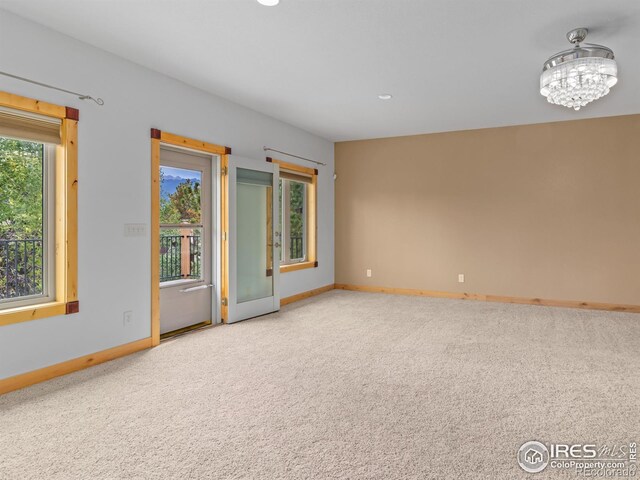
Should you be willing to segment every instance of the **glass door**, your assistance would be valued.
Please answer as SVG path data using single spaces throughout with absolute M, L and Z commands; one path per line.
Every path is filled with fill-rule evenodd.
M 213 308 L 215 295 L 213 280 L 213 250 L 212 219 L 214 208 L 212 196 L 212 156 L 163 145 L 160 150 L 160 259 L 160 332 L 162 338 L 212 323 L 215 319 Z
M 280 307 L 279 290 L 279 263 L 280 253 L 278 168 L 276 164 L 259 162 L 230 155 L 228 159 L 228 196 L 229 230 L 228 234 L 229 256 L 228 322 L 230 323 L 277 311 Z

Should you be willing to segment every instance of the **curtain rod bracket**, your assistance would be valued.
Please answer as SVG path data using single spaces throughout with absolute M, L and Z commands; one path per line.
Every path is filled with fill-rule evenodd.
M 84 95 L 77 97 L 82 100 L 90 100 L 94 101 L 97 105 L 102 106 L 104 105 L 104 100 L 101 98 L 95 98 L 91 96 L 87 95 Z

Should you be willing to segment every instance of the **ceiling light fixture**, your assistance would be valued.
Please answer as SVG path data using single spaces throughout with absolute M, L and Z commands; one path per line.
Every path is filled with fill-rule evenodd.
M 280 0 L 257 0 L 261 5 L 268 6 L 274 6 L 278 5 Z
M 389 100 L 393 98 L 391 94 L 379 94 L 378 97 L 381 100 Z
M 540 93 L 546 97 L 549 103 L 560 105 L 577 110 L 591 102 L 608 94 L 610 90 L 617 82 L 617 64 L 612 50 L 604 46 L 589 44 L 581 45 L 588 33 L 588 28 L 577 28 L 567 33 L 567 40 L 573 44 L 574 48 L 557 53 L 546 61 L 540 79 Z

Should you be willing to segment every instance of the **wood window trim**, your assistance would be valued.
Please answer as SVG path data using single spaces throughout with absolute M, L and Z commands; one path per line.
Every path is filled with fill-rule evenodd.
M 228 157 L 231 153 L 231 148 L 197 140 L 152 128 L 150 132 L 151 142 L 151 208 L 150 231 L 151 243 L 150 247 L 151 257 L 151 347 L 159 345 L 161 340 L 160 329 L 160 247 L 158 239 L 160 234 L 160 145 L 169 145 L 181 147 L 216 155 L 220 156 L 220 166 L 222 170 L 228 167 Z M 221 251 L 221 272 L 222 284 L 220 288 L 221 298 L 227 298 L 228 290 L 226 277 L 228 270 L 228 250 L 226 236 L 223 240 L 219 238 Z M 228 224 L 227 199 L 226 201 L 227 175 L 222 175 L 221 180 L 221 189 L 222 193 L 220 197 L 221 205 L 221 230 L 226 233 Z M 221 321 L 227 318 L 227 305 L 221 304 Z
M 78 285 L 77 264 L 77 191 L 78 185 L 77 172 L 78 154 L 77 146 L 79 111 L 74 108 L 56 105 L 0 91 L 0 106 L 61 119 L 61 143 L 56 148 L 55 191 L 55 301 L 41 304 L 10 308 L 0 310 L 0 326 L 78 312 L 79 306 L 77 290 Z
M 282 265 L 280 267 L 280 272 L 283 273 L 295 271 L 312 268 L 316 268 L 318 265 L 317 261 L 306 261 L 304 262 L 294 263 Z
M 313 168 L 301 166 L 299 165 L 283 161 L 269 157 L 267 157 L 267 162 L 274 163 L 278 164 L 281 170 L 288 170 L 294 172 L 305 174 L 311 176 L 318 176 L 318 170 Z
M 267 157 L 267 161 L 278 164 L 280 169 L 311 176 L 311 181 L 308 185 L 307 192 L 307 259 L 303 262 L 288 264 L 280 266 L 280 272 L 283 273 L 318 267 L 317 254 L 317 188 L 318 170 L 313 168 L 298 165 L 269 157 Z

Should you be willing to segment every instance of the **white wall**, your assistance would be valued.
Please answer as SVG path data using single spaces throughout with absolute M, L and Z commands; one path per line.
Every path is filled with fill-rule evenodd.
M 333 143 L 246 108 L 209 94 L 16 16 L 0 10 L 0 70 L 104 98 L 104 107 L 64 94 L 0 76 L 0 90 L 80 109 L 79 144 L 79 287 L 80 313 L 0 327 L 0 378 L 4 378 L 147 337 L 150 333 L 150 269 L 149 238 L 123 237 L 124 223 L 150 223 L 150 146 L 149 131 L 151 127 L 231 147 L 234 154 L 264 162 L 262 147 L 266 145 L 326 162 L 327 167 L 319 167 L 318 250 L 319 268 L 281 274 L 281 295 L 285 297 L 334 282 L 334 226 Z M 133 310 L 133 325 L 123 328 L 122 313 Z M 220 67 L 220 76 L 233 65 Z

